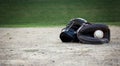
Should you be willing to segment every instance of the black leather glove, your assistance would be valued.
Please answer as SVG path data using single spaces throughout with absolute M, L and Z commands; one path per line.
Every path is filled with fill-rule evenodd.
M 82 43 L 86 43 L 89 44 L 87 43 L 92 44 L 99 44 L 108 43 L 110 40 L 110 30 L 107 25 L 101 24 L 88 24 L 86 25 L 85 23 L 84 25 L 80 27 L 77 31 L 77 36 L 80 42 Z M 94 36 L 94 32 L 97 30 L 102 30 L 104 34 L 103 38 L 95 38 Z

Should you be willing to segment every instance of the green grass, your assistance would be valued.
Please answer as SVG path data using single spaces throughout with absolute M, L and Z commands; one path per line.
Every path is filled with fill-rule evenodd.
M 0 0 L 0 27 L 32 27 L 49 26 L 59 26 L 66 25 L 69 21 L 72 18 L 81 17 L 86 19 L 90 22 L 96 23 L 97 22 L 99 23 L 103 23 L 111 25 L 116 25 L 120 26 L 120 6 L 119 2 L 120 2 L 119 0 L 112 1 L 114 0 Z

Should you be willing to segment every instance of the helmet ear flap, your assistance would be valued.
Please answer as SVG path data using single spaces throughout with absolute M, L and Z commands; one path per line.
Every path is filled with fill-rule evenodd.
M 73 38 L 68 34 L 66 32 L 62 32 L 60 35 L 60 40 L 61 38 L 62 42 L 72 42 Z
M 60 38 L 62 41 L 63 42 L 78 42 L 79 41 L 74 30 L 70 29 L 69 31 L 65 30 L 61 32 L 60 37 Z

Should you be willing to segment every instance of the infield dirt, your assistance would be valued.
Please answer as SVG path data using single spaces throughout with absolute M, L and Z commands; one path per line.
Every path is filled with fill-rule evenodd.
M 111 40 L 109 44 L 99 44 L 101 45 L 93 44 L 95 45 L 91 44 L 71 43 L 62 43 L 60 39 L 59 40 L 59 35 L 61 31 L 62 27 L 46 28 L 0 28 L 0 66 L 120 66 L 120 27 L 112 26 L 110 26 L 111 34 Z

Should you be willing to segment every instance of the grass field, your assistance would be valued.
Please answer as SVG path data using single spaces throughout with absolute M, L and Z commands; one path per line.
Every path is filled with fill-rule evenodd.
M 116 1 L 110 0 L 0 0 L 0 27 L 32 27 L 49 26 L 62 26 L 67 24 L 71 18 L 81 17 L 86 19 L 90 22 L 105 23 L 105 24 L 114 25 L 120 25 L 120 0 L 114 0 Z

